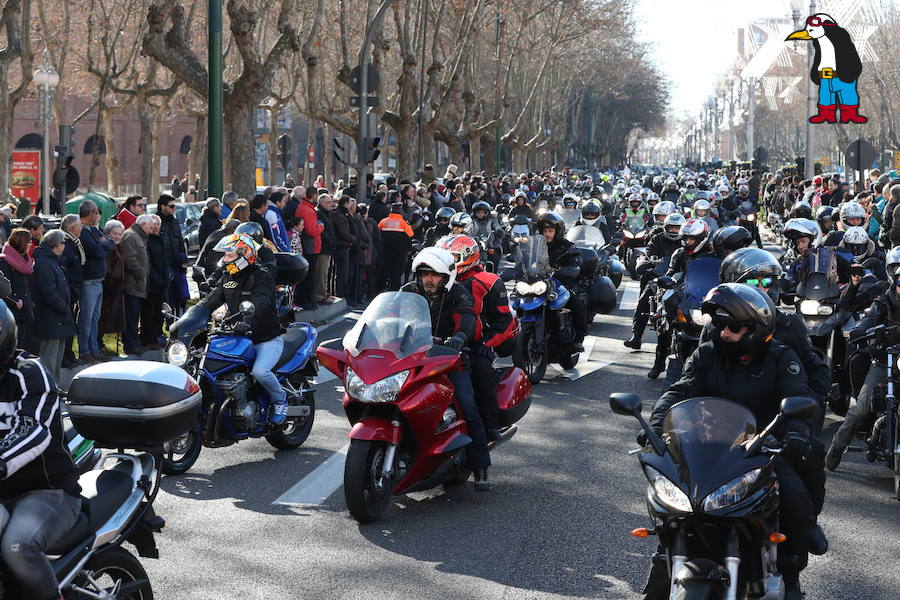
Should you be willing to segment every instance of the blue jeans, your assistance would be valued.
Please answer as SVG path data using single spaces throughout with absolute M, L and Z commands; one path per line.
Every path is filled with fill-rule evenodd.
M 819 105 L 828 106 L 839 104 L 849 106 L 859 106 L 859 97 L 857 91 L 857 80 L 847 84 L 836 77 L 831 79 L 820 79 L 819 88 Z
M 0 542 L 0 552 L 3 560 L 29 597 L 39 600 L 59 597 L 58 584 L 53 568 L 43 552 L 70 530 L 76 522 L 80 511 L 81 499 L 67 494 L 61 490 L 37 490 L 3 502 L 0 506 L 0 531 L 2 535 Z
M 449 374 L 449 378 L 453 385 L 456 398 L 467 424 L 468 434 L 472 441 L 466 448 L 467 459 L 471 468 L 475 469 L 487 467 L 491 464 L 485 428 L 476 403 L 470 369 L 455 371 Z
M 79 303 L 79 311 L 77 323 L 78 335 L 79 354 L 83 357 L 90 354 L 99 356 L 100 352 L 98 340 L 98 329 L 101 310 L 103 291 L 103 285 L 102 280 L 88 280 L 83 282 Z
M 256 356 L 251 372 L 253 377 L 267 392 L 272 401 L 277 403 L 286 401 L 286 392 L 279 382 L 272 370 L 277 363 L 283 351 L 283 340 L 280 336 L 268 341 L 254 345 Z

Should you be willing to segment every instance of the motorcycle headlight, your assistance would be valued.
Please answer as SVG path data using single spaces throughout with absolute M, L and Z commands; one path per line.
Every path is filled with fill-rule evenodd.
M 755 220 L 756 216 L 755 214 L 750 214 L 747 216 L 747 220 L 751 222 Z
M 833 313 L 833 309 L 831 306 L 827 305 L 820 305 L 818 308 L 818 314 L 823 316 L 827 316 L 832 314 Z
M 804 300 L 799 304 L 800 313 L 804 315 L 819 315 L 820 302 L 813 300 Z
M 531 292 L 535 295 L 543 295 L 547 290 L 547 285 L 545 281 L 541 281 L 534 283 L 531 287 Z
M 626 230 L 623 232 L 625 237 L 629 238 L 633 238 L 635 237 L 633 233 L 627 230 Z
M 523 281 L 516 282 L 515 289 L 516 293 L 521 296 L 528 295 L 543 295 L 547 290 L 547 284 L 543 281 L 539 281 L 533 284 L 529 284 Z
M 711 321 L 712 318 L 710 314 L 704 313 L 699 309 L 691 309 L 689 314 L 692 321 L 697 325 L 704 326 Z
M 394 402 L 409 374 L 409 370 L 404 370 L 368 386 L 352 369 L 348 368 L 345 377 L 345 388 L 350 396 L 362 402 Z
M 664 505 L 672 510 L 680 512 L 692 512 L 690 500 L 685 492 L 680 489 L 676 484 L 652 467 L 646 466 L 645 473 L 650 483 L 648 490 L 648 495 L 653 495 Z
M 729 482 L 712 492 L 704 499 L 703 506 L 703 510 L 707 512 L 717 510 L 738 503 L 746 497 L 751 487 L 757 480 L 763 469 L 759 468 L 749 472 Z
M 189 356 L 188 350 L 186 346 L 183 342 L 176 340 L 170 344 L 166 352 L 167 363 L 177 367 L 182 367 L 187 363 Z
M 522 281 L 520 281 L 515 284 L 515 289 L 516 293 L 522 296 L 529 294 L 531 287 L 529 283 Z

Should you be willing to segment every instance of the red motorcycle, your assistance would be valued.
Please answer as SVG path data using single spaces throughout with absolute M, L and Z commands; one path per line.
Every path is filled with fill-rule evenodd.
M 351 515 L 361 523 L 374 522 L 383 514 L 392 496 L 447 485 L 464 483 L 472 473 L 465 460 L 465 446 L 472 442 L 447 374 L 462 367 L 461 353 L 433 342 L 429 306 L 423 297 L 409 292 L 385 292 L 375 298 L 343 340 L 332 340 L 319 346 L 317 356 L 320 364 L 343 380 L 345 391 L 342 404 L 352 427 L 344 474 L 345 499 Z M 500 438 L 489 444 L 490 448 L 510 439 L 516 432 L 516 422 L 525 415 L 531 403 L 531 384 L 522 369 L 511 368 L 503 372 L 497 392 Z

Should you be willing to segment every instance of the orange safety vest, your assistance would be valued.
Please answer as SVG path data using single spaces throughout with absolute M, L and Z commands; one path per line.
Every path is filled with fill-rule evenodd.
M 414 233 L 410 225 L 405 220 L 402 215 L 391 213 L 387 218 L 382 219 L 378 226 L 379 230 L 386 232 L 406 233 L 406 236 L 413 237 Z

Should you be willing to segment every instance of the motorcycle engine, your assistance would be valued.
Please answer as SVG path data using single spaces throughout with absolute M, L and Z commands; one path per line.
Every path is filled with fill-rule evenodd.
M 234 431 L 238 433 L 246 433 L 256 424 L 258 408 L 257 402 L 247 399 L 248 378 L 246 374 L 236 373 L 219 380 L 218 384 L 228 403 L 228 415 L 232 424 Z

